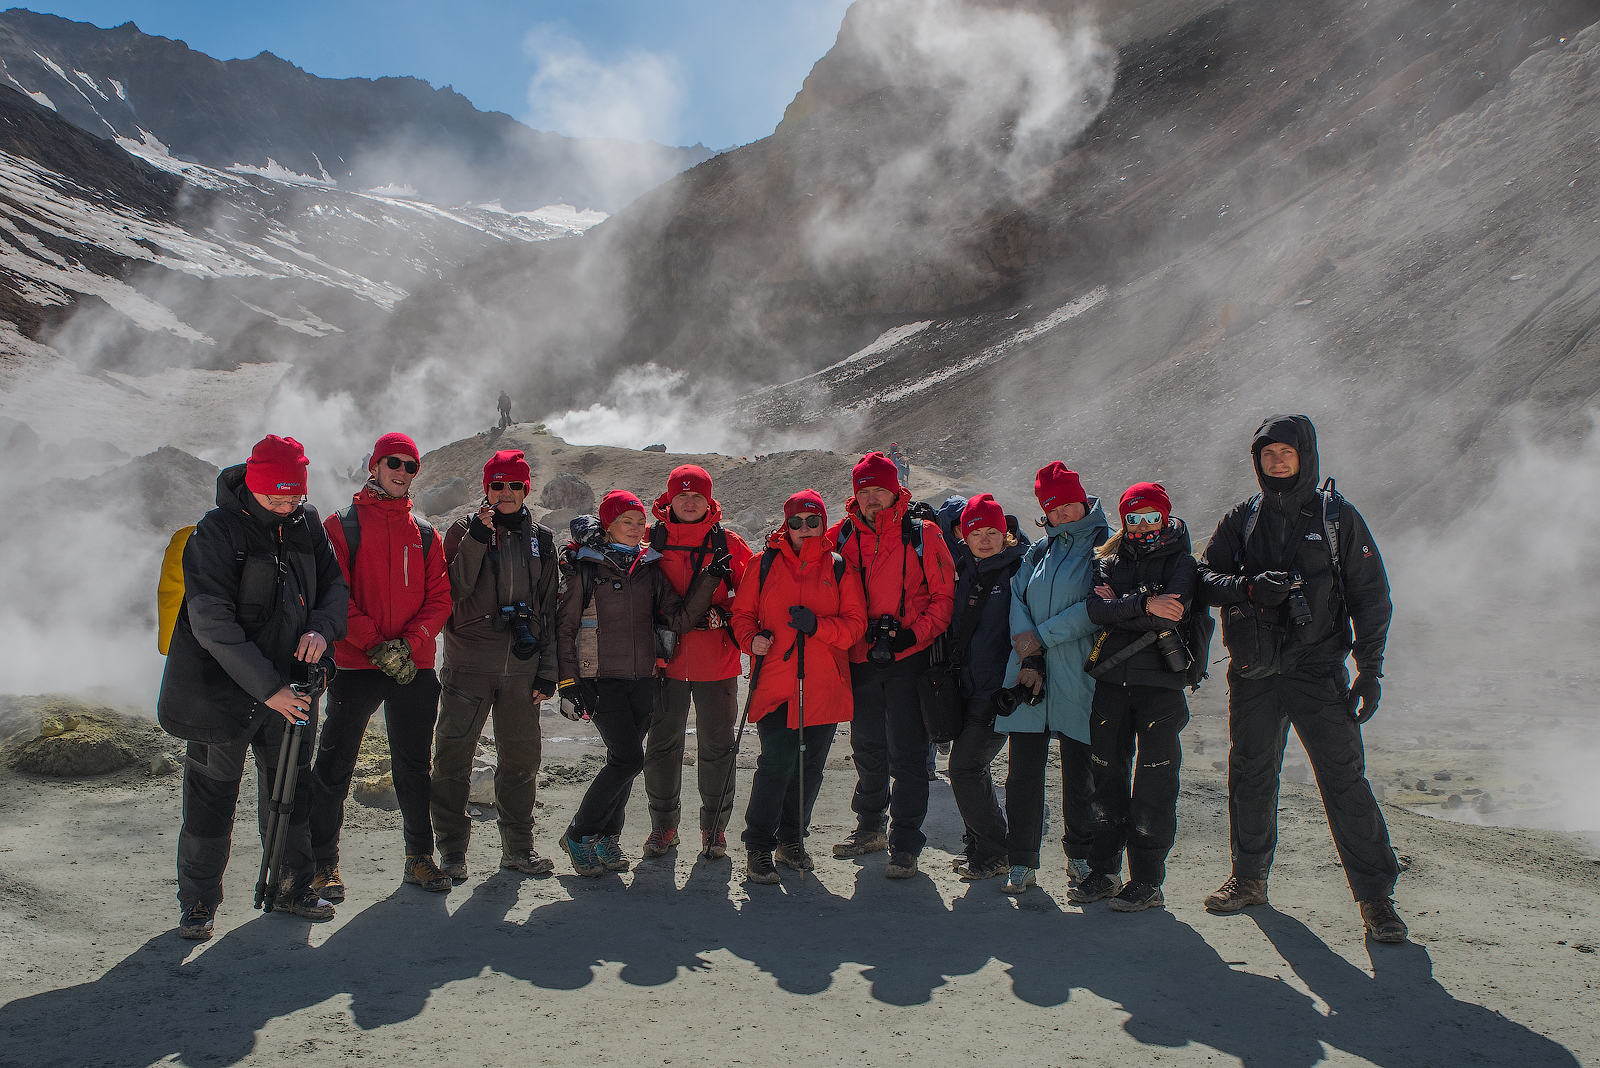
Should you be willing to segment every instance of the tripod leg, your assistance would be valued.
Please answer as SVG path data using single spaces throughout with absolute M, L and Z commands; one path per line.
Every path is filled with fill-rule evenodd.
M 797 774 L 799 801 L 799 810 L 797 817 L 800 834 L 800 846 L 803 850 L 806 833 L 805 820 L 805 779 L 804 772 L 806 753 L 804 702 L 805 658 L 805 632 L 801 631 L 797 635 L 798 652 L 797 671 L 798 690 L 797 695 L 798 745 Z M 802 864 L 799 874 L 800 881 L 804 882 L 805 872 Z
M 288 760 L 281 775 L 278 795 L 274 799 L 274 811 L 277 821 L 274 826 L 268 882 L 268 893 L 265 911 L 273 911 L 283 882 L 282 864 L 294 806 L 294 796 L 298 774 L 298 756 L 306 725 L 305 721 L 301 721 L 285 732 L 287 750 L 282 755 Z
M 286 762 L 291 743 L 291 730 L 285 729 L 280 744 L 278 763 L 274 773 L 274 781 L 268 804 L 268 814 L 262 836 L 262 861 L 255 892 L 254 907 L 270 912 L 277 894 L 270 883 L 273 855 L 273 845 L 277 838 L 278 818 L 277 801 L 281 794 L 286 770 Z

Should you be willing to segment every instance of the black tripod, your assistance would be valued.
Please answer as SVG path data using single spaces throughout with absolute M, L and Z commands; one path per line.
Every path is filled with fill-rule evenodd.
M 282 865 L 294 804 L 300 746 L 308 721 L 301 718 L 284 730 L 272 795 L 267 804 L 268 814 L 263 840 L 263 855 L 260 873 L 255 890 L 255 907 L 269 913 L 274 910 L 284 877 Z

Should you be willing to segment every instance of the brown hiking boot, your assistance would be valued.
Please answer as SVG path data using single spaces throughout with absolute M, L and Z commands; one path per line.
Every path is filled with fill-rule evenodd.
M 780 844 L 774 852 L 774 861 L 785 865 L 797 871 L 806 871 L 815 870 L 814 860 L 804 847 L 802 842 Z
M 746 881 L 761 884 L 779 884 L 781 880 L 774 864 L 773 853 L 767 850 L 748 850 L 747 856 Z
M 1202 904 L 1209 910 L 1222 913 L 1236 912 L 1250 906 L 1268 903 L 1267 880 L 1240 879 L 1231 875 L 1219 889 L 1205 898 Z
M 1387 943 L 1400 943 L 1406 941 L 1408 934 L 1408 928 L 1395 911 L 1391 898 L 1373 898 L 1358 903 L 1361 916 L 1368 935 L 1378 942 Z
M 317 891 L 320 897 L 330 902 L 337 903 L 344 901 L 346 890 L 337 863 L 317 866 L 310 888 Z
M 677 828 L 656 828 L 648 835 L 641 848 L 642 855 L 647 858 L 653 858 L 666 855 L 671 849 L 679 845 L 680 841 Z
M 525 849 L 503 849 L 500 865 L 501 869 L 511 869 L 530 875 L 538 875 L 551 873 L 555 866 L 553 860 L 543 857 L 533 848 Z
M 468 870 L 465 851 L 441 854 L 441 873 L 455 882 L 460 882 L 468 879 Z
M 418 885 L 430 892 L 447 892 L 452 889 L 453 883 L 450 877 L 444 874 L 434 861 L 432 855 L 407 855 L 404 862 L 403 883 Z
M 889 846 L 887 835 L 882 830 L 859 828 L 854 831 L 842 842 L 835 844 L 832 849 L 833 855 L 840 858 L 861 856 L 887 850 Z

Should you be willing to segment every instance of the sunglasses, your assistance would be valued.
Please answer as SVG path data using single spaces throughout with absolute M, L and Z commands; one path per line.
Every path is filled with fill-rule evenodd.
M 814 514 L 804 516 L 798 515 L 790 517 L 786 520 L 788 528 L 795 530 L 801 529 L 802 523 L 808 528 L 815 529 L 822 525 L 822 517 Z
M 1137 513 L 1129 513 L 1124 516 L 1124 521 L 1127 526 L 1150 525 L 1158 525 L 1161 521 L 1161 513 L 1156 511 Z
M 383 459 L 387 467 L 393 470 L 399 470 L 403 467 L 407 474 L 416 474 L 420 466 L 418 462 L 410 460 L 404 460 L 397 456 L 388 456 Z
M 489 483 L 489 490 L 497 492 L 508 489 L 514 492 L 525 492 L 527 484 L 520 481 L 507 482 L 497 481 L 493 481 Z

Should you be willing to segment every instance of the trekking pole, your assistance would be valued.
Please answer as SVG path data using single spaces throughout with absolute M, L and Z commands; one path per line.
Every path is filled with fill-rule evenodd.
M 718 808 L 714 818 L 713 834 L 706 844 L 707 849 L 718 831 L 725 832 L 727 824 L 722 812 L 728 801 L 728 796 L 733 784 L 742 737 L 754 696 L 765 655 L 753 657 L 749 688 L 744 706 L 736 728 L 728 769 L 719 799 Z M 762 630 L 757 634 L 771 639 L 772 635 L 770 631 Z M 701 855 L 704 859 L 711 859 L 704 848 Z M 727 815 L 731 818 L 731 807 Z
M 805 649 L 806 632 L 797 630 L 797 709 L 799 742 L 797 763 L 799 803 L 798 822 L 800 834 L 799 846 L 804 857 L 804 837 L 806 837 L 804 792 L 805 788 L 804 767 L 806 751 L 804 711 Z M 800 864 L 799 875 L 800 882 L 804 882 L 805 872 L 803 862 L 796 858 Z
M 285 729 L 280 745 L 279 758 L 276 768 L 273 786 L 268 803 L 268 815 L 262 838 L 262 858 L 258 881 L 255 888 L 254 907 L 261 910 L 266 899 L 272 858 L 272 845 L 275 841 L 278 821 L 277 800 L 281 794 L 284 777 L 286 773 L 292 731 Z M 266 904 L 266 911 L 272 911 L 272 904 Z
M 285 733 L 285 740 L 280 750 L 279 786 L 270 802 L 269 834 L 270 850 L 264 861 L 266 881 L 263 911 L 269 913 L 274 910 L 283 879 L 282 865 L 294 804 L 300 746 L 307 724 L 307 720 L 298 720 Z

